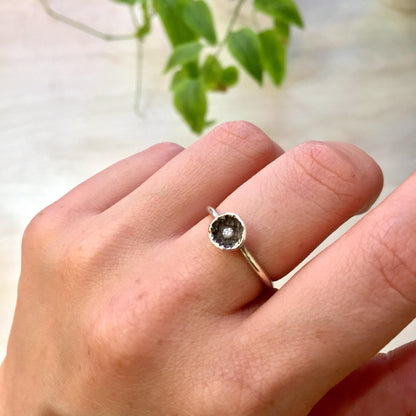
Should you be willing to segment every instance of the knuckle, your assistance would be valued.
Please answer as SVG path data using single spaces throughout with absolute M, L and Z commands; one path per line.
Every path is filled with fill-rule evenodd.
M 24 231 L 22 241 L 22 247 L 24 251 L 30 251 L 36 249 L 44 250 L 51 244 L 56 237 L 61 219 L 58 210 L 52 205 L 42 210 L 29 222 Z
M 53 257 L 56 270 L 62 277 L 67 282 L 81 279 L 85 281 L 89 276 L 95 273 L 103 273 L 105 268 L 105 257 L 102 248 L 103 244 L 93 238 L 95 237 L 90 238 L 83 236 L 81 231 L 77 230 L 73 235 L 74 237 L 70 236 L 57 247 L 53 250 Z
M 333 195 L 337 199 L 346 200 L 344 199 L 358 198 L 359 194 L 355 191 L 360 181 L 359 173 L 355 168 L 353 163 L 344 153 L 327 143 L 314 141 L 308 141 L 294 148 L 290 154 L 291 158 L 299 168 L 296 177 L 296 188 L 300 185 L 302 194 L 312 197 Z
M 215 141 L 230 148 L 247 157 L 248 159 L 256 161 L 272 160 L 276 158 L 280 152 L 278 146 L 260 129 L 251 123 L 244 121 L 233 121 L 222 124 L 214 129 L 211 133 Z
M 369 247 L 368 259 L 372 267 L 375 269 L 383 287 L 390 291 L 395 291 L 405 303 L 410 303 L 414 307 L 416 304 L 416 247 L 414 239 L 415 230 L 400 217 L 387 219 L 383 218 L 374 228 L 370 235 L 371 243 Z
M 202 391 L 205 397 L 208 398 L 210 414 L 226 415 L 253 416 L 259 414 L 259 409 L 264 408 L 264 402 L 254 383 L 250 383 L 248 380 L 244 379 L 246 372 L 240 372 L 228 364 L 221 363 L 221 365 L 211 364 L 210 373 L 205 378 L 203 388 L 198 384 L 194 385 L 197 391 L 191 391 L 191 397 L 198 397 L 198 393 Z M 224 394 L 226 395 L 228 401 L 224 401 Z M 201 405 L 197 403 L 197 407 Z
M 83 321 L 83 332 L 85 340 L 92 357 L 94 357 L 97 364 L 110 370 L 122 370 L 123 364 L 127 365 L 132 361 L 133 353 L 139 355 L 139 350 L 134 348 L 137 343 L 133 344 L 133 333 L 126 326 L 126 317 L 127 313 L 130 309 L 129 305 L 122 304 L 121 300 L 114 297 L 108 297 L 101 302 L 98 306 L 96 305 L 93 311 L 88 311 Z
M 216 414 L 251 416 L 260 414 L 265 409 L 264 407 L 267 400 L 265 396 L 266 388 L 261 371 L 259 371 L 259 363 L 257 355 L 252 346 L 252 340 L 246 333 L 238 332 L 231 333 L 227 343 L 230 347 L 228 351 L 224 351 L 225 355 L 221 354 L 218 361 L 213 361 L 209 367 L 207 379 L 212 380 L 218 383 L 217 388 L 212 390 L 221 394 L 212 394 L 211 402 L 216 404 L 219 410 Z M 223 392 L 227 393 L 227 400 L 226 407 L 224 409 Z
M 74 226 L 74 224 L 68 222 L 67 211 L 65 207 L 55 203 L 39 212 L 30 222 L 27 226 L 23 234 L 22 241 L 22 249 L 24 256 L 24 260 L 33 258 L 35 256 L 39 265 L 48 265 L 48 269 L 53 271 L 63 279 L 67 280 L 70 276 L 71 280 L 79 276 L 81 270 L 85 276 L 85 271 L 102 261 L 103 257 L 101 251 L 105 243 L 101 240 L 96 239 L 89 227 L 85 227 L 84 224 Z
M 106 293 L 99 305 L 95 305 L 94 309 L 87 311 L 83 324 L 83 331 L 91 356 L 95 357 L 96 363 L 99 367 L 116 375 L 127 374 L 132 365 L 145 371 L 149 366 L 156 370 L 158 365 L 157 360 L 158 354 L 169 341 L 169 327 L 166 323 L 166 317 L 160 315 L 157 307 L 161 305 L 156 303 L 150 291 L 145 290 L 141 291 L 130 290 L 130 292 Z

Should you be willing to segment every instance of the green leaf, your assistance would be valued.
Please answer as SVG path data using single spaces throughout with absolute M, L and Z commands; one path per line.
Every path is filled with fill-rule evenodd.
M 213 45 L 217 42 L 215 30 L 212 15 L 210 9 L 204 1 L 191 1 L 184 7 L 183 12 L 183 19 L 192 30 L 200 36 L 206 39 L 209 43 Z
M 195 41 L 196 42 L 191 42 L 178 45 L 174 50 L 172 54 L 169 59 L 164 72 L 167 72 L 174 67 L 179 65 L 183 65 L 198 60 L 199 55 L 203 47 L 199 42 Z
M 284 77 L 285 73 L 285 61 L 286 57 L 284 45 L 280 42 L 277 33 L 273 30 L 267 30 L 260 33 L 259 37 L 262 47 L 262 53 L 263 65 L 265 69 L 268 73 L 273 81 L 275 85 L 280 85 Z
M 257 35 L 249 28 L 243 28 L 238 31 L 229 34 L 227 40 L 228 48 L 231 54 L 243 67 L 260 85 L 262 82 L 262 76 L 263 70 L 261 60 L 261 45 Z
M 260 11 L 278 20 L 283 20 L 283 21 L 292 23 L 302 28 L 304 27 L 304 23 L 295 3 L 293 0 L 254 0 L 254 7 Z
M 230 87 L 234 85 L 238 82 L 238 74 L 239 76 L 238 69 L 234 66 L 230 66 L 228 67 L 227 67 L 223 70 L 221 78 L 223 83 L 228 87 Z
M 179 84 L 183 81 L 190 78 L 190 76 L 188 70 L 185 68 L 181 68 L 181 69 L 175 72 L 172 78 L 170 85 L 170 88 L 173 92 Z
M 206 59 L 201 69 L 202 78 L 207 89 L 213 91 L 218 91 L 225 92 L 227 88 L 232 86 L 236 84 L 238 80 L 238 69 L 234 66 L 230 66 L 223 69 L 220 63 L 217 58 L 213 55 L 209 55 Z
M 136 37 L 140 40 L 144 40 L 145 37 L 150 33 L 151 27 L 151 22 L 150 18 L 148 0 L 139 0 L 141 6 L 142 14 L 142 19 L 143 23 L 137 29 L 136 33 Z
M 178 84 L 174 90 L 174 104 L 177 110 L 195 133 L 201 133 L 205 126 L 205 118 L 207 110 L 207 105 L 206 92 L 203 83 L 200 79 L 194 79 L 190 78 L 184 80 Z
M 217 58 L 213 55 L 208 55 L 203 65 L 202 64 L 201 72 L 202 78 L 207 89 L 212 90 L 224 89 L 223 86 L 218 85 L 222 80 L 222 68 L 220 63 Z
M 207 120 L 204 125 L 204 128 L 210 127 L 214 125 L 215 123 L 216 125 L 216 120 Z
M 290 26 L 288 23 L 281 20 L 275 20 L 274 25 L 274 29 L 279 39 L 283 44 L 287 44 L 289 40 L 290 36 Z
M 197 35 L 186 23 L 183 19 L 183 9 L 189 2 L 189 0 L 153 0 L 153 8 L 159 16 L 170 41 L 173 46 L 192 41 L 197 39 Z

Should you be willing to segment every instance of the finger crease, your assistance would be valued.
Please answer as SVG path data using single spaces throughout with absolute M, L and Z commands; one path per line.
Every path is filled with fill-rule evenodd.
M 393 282 L 386 271 L 381 258 L 378 258 L 379 267 L 378 269 L 380 273 L 384 280 L 390 288 L 397 292 L 401 297 L 411 304 L 416 304 L 415 300 L 411 298 L 395 284 Z M 384 241 L 380 240 L 379 239 L 379 243 L 389 252 L 390 252 L 394 259 L 397 259 L 400 265 L 406 269 L 412 276 L 416 276 L 416 272 L 410 269 L 410 268 L 402 258 L 397 254 L 395 250 L 391 249 Z
M 344 197 L 349 197 L 352 195 L 349 193 L 344 193 L 337 190 L 337 189 L 330 186 L 318 177 L 315 175 L 300 162 L 295 158 L 293 159 L 295 162 L 310 178 L 311 178 L 318 183 L 324 187 L 329 190 L 339 198 Z M 326 167 L 326 166 L 319 162 L 314 158 L 313 159 L 313 160 L 327 171 L 334 173 Z M 338 175 L 335 175 L 339 178 L 345 180 Z
M 220 139 L 222 138 L 217 138 L 218 142 L 219 142 L 223 145 L 242 155 L 246 158 L 256 161 L 259 158 L 254 157 L 251 153 L 246 152 L 239 148 L 235 146 L 233 146 L 225 140 Z M 228 136 L 231 136 L 237 138 L 241 140 L 245 140 L 242 137 L 232 132 L 226 130 L 222 130 L 226 132 Z

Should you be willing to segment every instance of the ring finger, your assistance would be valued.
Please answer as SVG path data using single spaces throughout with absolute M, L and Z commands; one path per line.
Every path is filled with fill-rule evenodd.
M 247 239 L 246 246 L 268 273 L 273 280 L 277 280 L 288 272 L 300 262 L 324 239 L 350 217 L 367 207 L 377 198 L 382 186 L 382 175 L 380 169 L 370 157 L 352 145 L 336 143 L 309 142 L 292 149 L 267 166 L 229 195 L 217 208 L 218 213 L 235 212 L 244 220 L 247 228 Z M 232 253 L 219 250 L 209 242 L 207 230 L 212 217 L 206 217 L 177 241 L 192 259 L 198 259 L 198 269 L 204 272 L 205 279 L 200 279 L 195 283 L 197 291 L 210 289 L 221 293 L 215 298 L 229 310 L 234 310 L 245 305 L 257 297 L 264 288 L 263 284 L 238 251 Z

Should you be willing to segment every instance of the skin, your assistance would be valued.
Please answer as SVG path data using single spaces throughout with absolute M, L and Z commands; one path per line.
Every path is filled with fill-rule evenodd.
M 267 289 L 238 252 L 221 252 L 209 242 L 207 231 L 212 218 L 205 212 L 208 204 L 221 212 L 237 212 L 245 222 L 248 230 L 246 245 L 275 281 L 289 272 L 328 235 L 349 218 L 370 208 L 382 188 L 382 173 L 373 159 L 351 144 L 308 142 L 285 152 L 256 127 L 246 122 L 231 122 L 218 127 L 187 149 L 168 143 L 160 144 L 106 168 L 39 213 L 25 229 L 22 247 L 22 268 L 16 310 L 6 358 L 0 370 L 0 414 L 10 416 L 120 416 L 196 416 L 416 415 L 416 344 L 409 344 L 388 355 L 374 355 L 416 316 L 416 173 L 365 216 L 351 230 L 308 263 L 278 292 Z

